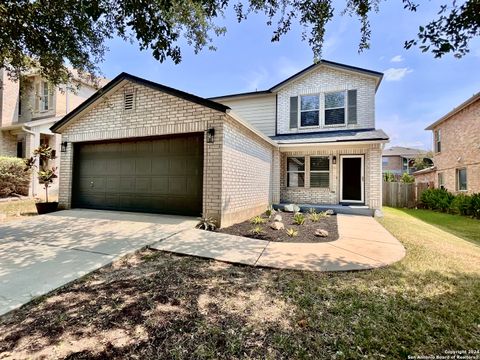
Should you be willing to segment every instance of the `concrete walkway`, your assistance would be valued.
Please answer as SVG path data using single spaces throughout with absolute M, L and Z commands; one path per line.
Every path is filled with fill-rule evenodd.
M 220 233 L 216 233 L 193 229 L 184 231 L 154 244 L 149 247 L 160 250 L 208 258 L 234 263 L 274 268 L 316 271 L 333 271 L 364 270 L 382 267 L 400 260 L 405 256 L 405 250 L 402 244 L 377 222 L 374 218 L 361 216 L 338 214 L 338 221 L 339 239 L 335 241 L 326 243 L 290 243 L 272 242 L 252 239 Z
M 103 266 L 126 254 L 187 229 L 193 228 L 198 220 L 190 217 L 131 213 L 125 212 L 85 210 L 68 210 L 0 224 L 0 315 L 9 311 L 29 301 L 36 296 L 42 295 Z

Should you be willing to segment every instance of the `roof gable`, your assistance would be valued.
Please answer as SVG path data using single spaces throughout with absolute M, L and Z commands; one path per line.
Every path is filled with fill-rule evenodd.
M 116 90 L 121 85 L 127 81 L 139 84 L 183 99 L 212 109 L 225 113 L 230 109 L 229 107 L 213 101 L 176 89 L 151 81 L 123 72 L 122 72 L 105 86 L 97 91 L 80 105 L 57 122 L 50 128 L 52 132 L 57 132 L 62 127 L 81 114 L 87 111 L 92 106 L 100 102 L 109 94 Z
M 442 123 L 450 118 L 462 110 L 466 108 L 475 102 L 480 100 L 480 92 L 478 92 L 458 106 L 456 107 L 448 113 L 424 129 L 427 130 L 432 130 L 438 125 Z

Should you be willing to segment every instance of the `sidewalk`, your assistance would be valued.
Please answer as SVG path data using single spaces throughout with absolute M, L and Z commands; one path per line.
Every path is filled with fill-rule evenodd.
M 335 241 L 326 243 L 285 243 L 264 241 L 237 236 L 194 229 L 184 231 L 150 246 L 153 249 L 219 260 L 233 263 L 283 269 L 291 269 L 315 271 L 341 271 L 373 269 L 389 265 L 402 259 L 405 255 L 405 250 L 402 244 L 378 223 L 374 218 L 361 216 L 337 214 L 338 221 L 339 239 Z

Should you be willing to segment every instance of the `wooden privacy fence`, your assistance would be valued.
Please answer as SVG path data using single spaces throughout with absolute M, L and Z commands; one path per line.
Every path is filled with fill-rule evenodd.
M 412 183 L 390 182 L 383 182 L 383 198 L 382 205 L 386 206 L 397 207 L 401 207 L 412 208 L 416 206 L 420 202 L 421 194 L 433 184 L 426 183 Z

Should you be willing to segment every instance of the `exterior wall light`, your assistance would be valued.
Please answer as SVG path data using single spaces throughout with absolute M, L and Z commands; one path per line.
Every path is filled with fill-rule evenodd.
M 67 144 L 69 143 L 65 142 L 62 142 L 61 145 L 61 152 L 63 153 L 67 152 Z
M 207 131 L 207 143 L 214 143 L 215 129 L 213 128 L 209 128 Z
M 335 166 L 336 162 L 336 157 L 335 154 L 332 158 L 332 164 L 334 164 Z

